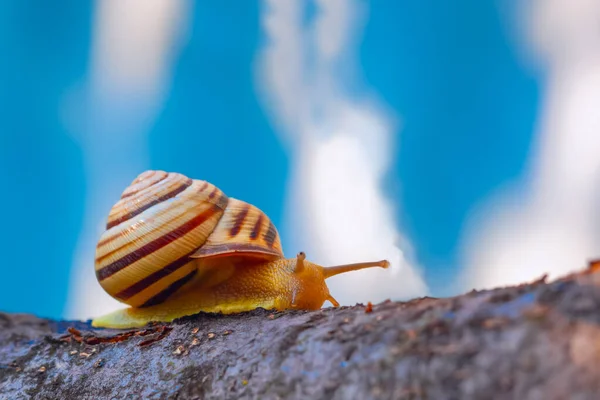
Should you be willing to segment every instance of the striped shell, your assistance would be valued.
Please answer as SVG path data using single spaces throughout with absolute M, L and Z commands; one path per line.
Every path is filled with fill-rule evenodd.
M 199 259 L 233 256 L 242 261 L 246 259 L 271 261 L 283 257 L 279 235 L 271 220 L 258 208 L 242 201 L 228 197 L 215 186 L 205 181 L 190 179 L 180 174 L 161 171 L 146 171 L 137 177 L 122 194 L 121 199 L 111 208 L 106 228 L 97 245 L 95 268 L 97 278 L 103 288 L 114 298 L 135 307 L 144 307 L 161 303 L 193 278 L 197 271 Z

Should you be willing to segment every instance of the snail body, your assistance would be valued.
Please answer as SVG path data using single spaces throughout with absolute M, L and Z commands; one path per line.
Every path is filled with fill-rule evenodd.
M 145 171 L 133 181 L 110 211 L 106 230 L 99 239 L 96 251 L 95 272 L 100 284 L 108 294 L 131 307 L 93 319 L 92 325 L 98 327 L 123 328 L 143 326 L 152 321 L 169 322 L 176 318 L 201 312 L 237 313 L 261 307 L 267 309 L 320 309 L 327 299 L 335 306 L 339 305 L 329 292 L 325 279 L 340 273 L 371 267 L 388 268 L 387 260 L 325 268 L 305 260 L 305 255 L 301 252 L 295 258 L 284 259 L 277 228 L 260 209 L 248 203 L 228 197 L 215 186 L 205 181 L 190 179 L 181 174 L 158 171 Z

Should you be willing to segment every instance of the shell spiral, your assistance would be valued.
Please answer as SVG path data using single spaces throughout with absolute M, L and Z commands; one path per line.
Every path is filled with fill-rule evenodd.
M 97 279 L 106 292 L 118 300 L 134 307 L 145 307 L 161 303 L 191 280 L 197 274 L 198 258 L 221 257 L 231 255 L 269 260 L 283 257 L 278 231 L 268 217 L 258 208 L 242 201 L 227 197 L 219 188 L 205 181 L 191 179 L 181 174 L 161 171 L 146 171 L 137 177 L 123 192 L 120 199 L 112 208 L 109 214 L 105 231 L 100 238 L 96 250 L 95 270 Z

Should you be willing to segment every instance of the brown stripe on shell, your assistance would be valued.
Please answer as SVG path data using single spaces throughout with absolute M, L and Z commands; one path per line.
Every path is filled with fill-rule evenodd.
M 264 235 L 263 237 L 265 241 L 269 247 L 273 247 L 273 245 L 277 237 L 277 231 L 273 223 L 270 221 L 268 230 L 267 231 Z
M 107 237 L 101 238 L 97 245 L 97 249 L 101 249 L 113 241 L 118 239 L 126 235 L 131 234 L 131 232 L 141 227 L 146 224 L 146 220 L 139 220 L 132 224 L 131 224 L 124 229 L 122 229 L 115 233 Z M 97 263 L 98 263 L 115 253 L 120 251 L 127 243 L 121 244 L 121 246 L 114 248 L 109 252 L 97 258 Z M 228 197 L 222 192 L 219 201 L 223 201 L 223 205 L 219 204 L 216 205 L 224 210 L 228 202 Z M 154 213 L 152 218 L 147 221 L 151 222 L 154 219 L 158 218 L 164 213 L 170 212 L 168 208 L 163 208 L 162 212 Z M 197 194 L 202 192 L 198 189 Z
M 171 274 L 192 261 L 194 260 L 188 257 L 195 252 L 193 251 L 176 260 L 164 267 L 158 270 L 118 293 L 113 296 L 119 300 L 124 301 L 132 297 L 161 279 Z
M 97 243 L 97 249 L 101 248 L 102 247 L 121 236 L 123 232 L 121 231 L 119 231 L 119 232 L 115 234 L 105 238 L 101 240 Z
M 199 187 L 199 192 L 203 192 L 208 186 L 210 184 L 206 181 L 204 181 L 204 182 L 200 188 Z
M 230 237 L 234 237 L 238 235 L 248 214 L 250 209 L 250 205 L 246 203 L 243 209 L 237 214 L 232 227 L 230 230 L 229 235 Z
M 211 207 L 192 219 L 178 227 L 128 254 L 108 265 L 96 271 L 96 275 L 99 281 L 104 280 L 132 264 L 176 240 L 193 230 L 199 226 L 216 213 L 221 211 L 215 207 Z
M 140 214 L 151 207 L 159 203 L 174 197 L 185 190 L 193 183 L 193 179 L 187 179 L 185 182 L 170 192 L 162 196 L 157 198 L 150 202 L 138 208 L 133 211 L 122 216 L 107 223 L 107 229 L 109 229 Z
M 197 272 L 197 270 L 194 270 L 182 278 L 174 282 L 162 291 L 157 294 L 149 299 L 139 307 L 141 308 L 148 307 L 154 305 L 159 304 L 163 302 L 180 288 L 192 279 Z
M 99 241 L 96 248 L 98 250 L 107 245 L 114 240 L 116 240 L 125 235 L 131 234 L 131 232 L 141 228 L 147 223 L 153 223 L 152 219 L 147 220 L 137 220 L 135 223 L 131 224 L 124 229 L 120 229 L 115 233 L 100 240 Z M 166 213 L 170 211 L 168 208 L 164 208 L 159 212 L 155 212 L 152 217 L 155 219 L 162 217 Z M 117 248 L 113 248 L 109 253 L 105 254 L 99 258 L 97 258 L 97 261 L 101 260 L 105 258 L 111 254 L 120 250 L 123 247 L 121 246 Z
M 215 186 L 213 190 L 211 192 L 208 197 L 208 199 L 210 199 L 214 198 L 217 193 L 220 190 Z
M 249 236 L 251 240 L 256 240 L 258 237 L 262 228 L 263 223 L 264 219 L 264 214 L 261 212 L 251 232 L 250 236 Z
M 228 196 L 226 196 L 223 192 L 216 203 L 216 206 L 223 210 L 226 208 L 229 200 Z
M 215 245 L 208 248 L 202 247 L 202 257 L 210 257 L 214 255 L 226 257 L 235 256 L 238 254 L 242 254 L 245 256 L 252 256 L 254 252 L 257 259 L 277 259 L 283 257 L 278 251 L 266 249 L 264 246 L 248 244 L 227 243 L 222 245 Z M 265 255 L 273 256 L 271 257 L 265 257 Z
M 98 249 L 117 239 L 128 232 L 128 231 L 139 227 L 145 221 L 139 221 L 124 230 L 118 231 L 112 235 L 100 240 L 97 244 L 97 249 Z M 228 202 L 228 198 L 223 192 L 219 199 L 217 206 L 224 210 Z M 153 217 L 156 218 L 162 214 L 162 213 L 158 214 L 154 214 Z M 197 193 L 202 193 L 202 187 L 198 189 Z M 117 251 L 121 248 L 113 249 L 113 252 Z M 163 212 L 169 212 L 166 208 Z M 103 258 L 109 255 L 107 254 L 102 257 Z M 208 186 L 209 184 L 205 182 L 205 185 Z
M 129 187 L 134 189 L 130 191 L 125 190 L 120 198 L 123 199 L 132 196 L 149 187 L 155 185 L 165 179 L 170 175 L 161 171 L 163 173 L 157 177 L 156 176 L 160 171 L 152 171 L 152 173 L 147 176 L 142 177 L 138 177 Z M 145 180 L 150 181 L 143 185 L 137 185 Z

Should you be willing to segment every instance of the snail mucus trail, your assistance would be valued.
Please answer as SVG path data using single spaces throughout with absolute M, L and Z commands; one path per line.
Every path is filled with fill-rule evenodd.
M 326 268 L 306 260 L 304 252 L 288 260 L 283 255 L 278 231 L 267 215 L 253 205 L 227 196 L 215 186 L 205 181 L 191 179 L 180 174 L 161 171 L 146 171 L 137 177 L 125 191 L 109 213 L 106 230 L 97 243 L 95 269 L 97 279 L 106 292 L 129 307 L 94 319 L 91 324 L 96 327 L 124 328 L 141 327 L 152 321 L 169 322 L 176 318 L 201 312 L 234 313 L 248 311 L 259 307 L 280 310 L 291 309 L 318 310 L 328 300 L 336 307 L 340 304 L 332 297 L 325 282 L 327 278 L 343 273 L 373 267 L 389 268 L 386 260 L 336 266 Z

